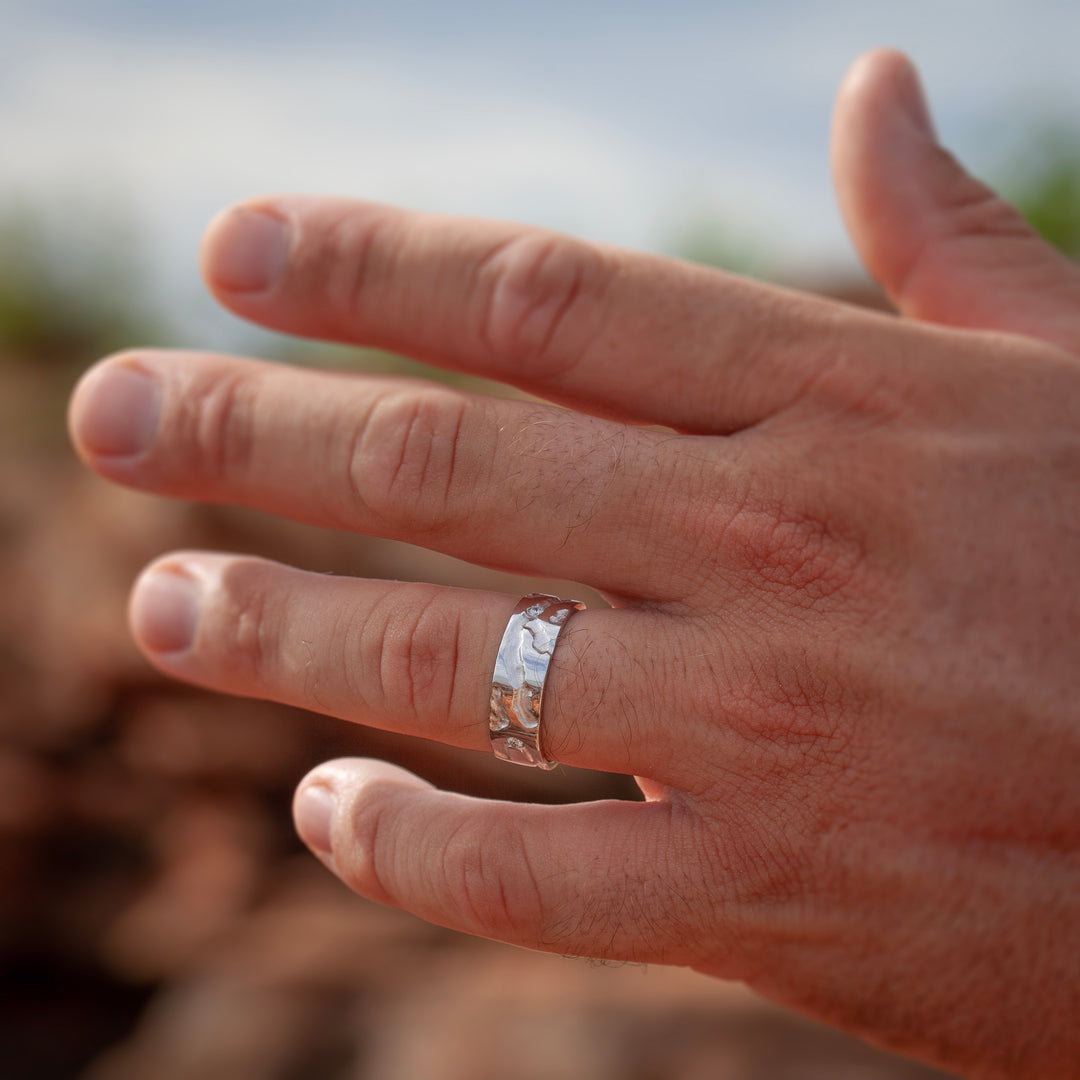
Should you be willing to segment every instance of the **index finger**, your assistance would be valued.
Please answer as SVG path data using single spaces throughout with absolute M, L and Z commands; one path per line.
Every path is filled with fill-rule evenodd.
M 666 258 L 592 244 L 527 226 L 418 213 L 347 199 L 280 197 L 254 201 L 228 210 L 210 226 L 203 248 L 203 270 L 213 292 L 232 311 L 271 328 L 302 336 L 382 347 L 447 367 L 487 376 L 602 415 L 702 432 L 730 432 L 750 426 L 793 404 L 837 358 L 855 353 L 879 364 L 888 336 L 897 334 L 897 321 Z

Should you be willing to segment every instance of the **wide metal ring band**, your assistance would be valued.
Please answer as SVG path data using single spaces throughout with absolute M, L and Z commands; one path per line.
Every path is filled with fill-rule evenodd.
M 569 617 L 587 606 L 583 603 L 543 594 L 530 594 L 520 600 L 505 629 L 496 660 L 492 683 L 489 714 L 490 737 L 493 751 L 498 758 L 521 765 L 553 770 L 557 763 L 547 759 L 541 748 L 540 733 L 543 687 L 558 636 Z

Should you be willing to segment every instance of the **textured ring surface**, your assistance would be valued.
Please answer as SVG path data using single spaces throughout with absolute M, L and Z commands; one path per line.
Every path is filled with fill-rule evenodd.
M 579 601 L 565 600 L 546 594 L 532 594 L 522 598 L 508 622 L 498 651 L 492 682 L 489 715 L 490 737 L 493 751 L 498 758 L 521 765 L 553 770 L 557 763 L 547 759 L 541 748 L 541 713 L 544 682 L 558 636 L 569 617 L 587 606 Z

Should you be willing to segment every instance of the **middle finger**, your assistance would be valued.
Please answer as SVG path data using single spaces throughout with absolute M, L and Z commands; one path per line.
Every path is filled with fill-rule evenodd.
M 110 359 L 88 373 L 72 401 L 72 434 L 84 458 L 107 477 L 143 489 L 205 501 L 241 503 L 308 522 L 416 543 L 470 561 L 526 574 L 581 580 L 610 593 L 656 601 L 674 600 L 690 591 L 697 573 L 694 559 L 659 522 L 685 520 L 708 485 L 710 506 L 722 513 L 724 498 L 737 505 L 730 462 L 723 473 L 712 441 L 635 428 L 541 404 L 468 395 L 420 382 L 319 373 L 215 356 L 147 353 Z M 677 440 L 686 453 L 672 452 Z

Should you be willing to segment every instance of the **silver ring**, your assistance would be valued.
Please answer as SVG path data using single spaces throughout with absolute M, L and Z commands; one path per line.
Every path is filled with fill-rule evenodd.
M 490 738 L 494 754 L 499 758 L 519 765 L 553 769 L 557 763 L 548 759 L 541 749 L 540 730 L 544 682 L 560 631 L 573 613 L 586 609 L 584 603 L 543 594 L 530 594 L 520 600 L 506 627 L 497 655 L 492 682 L 489 715 Z

